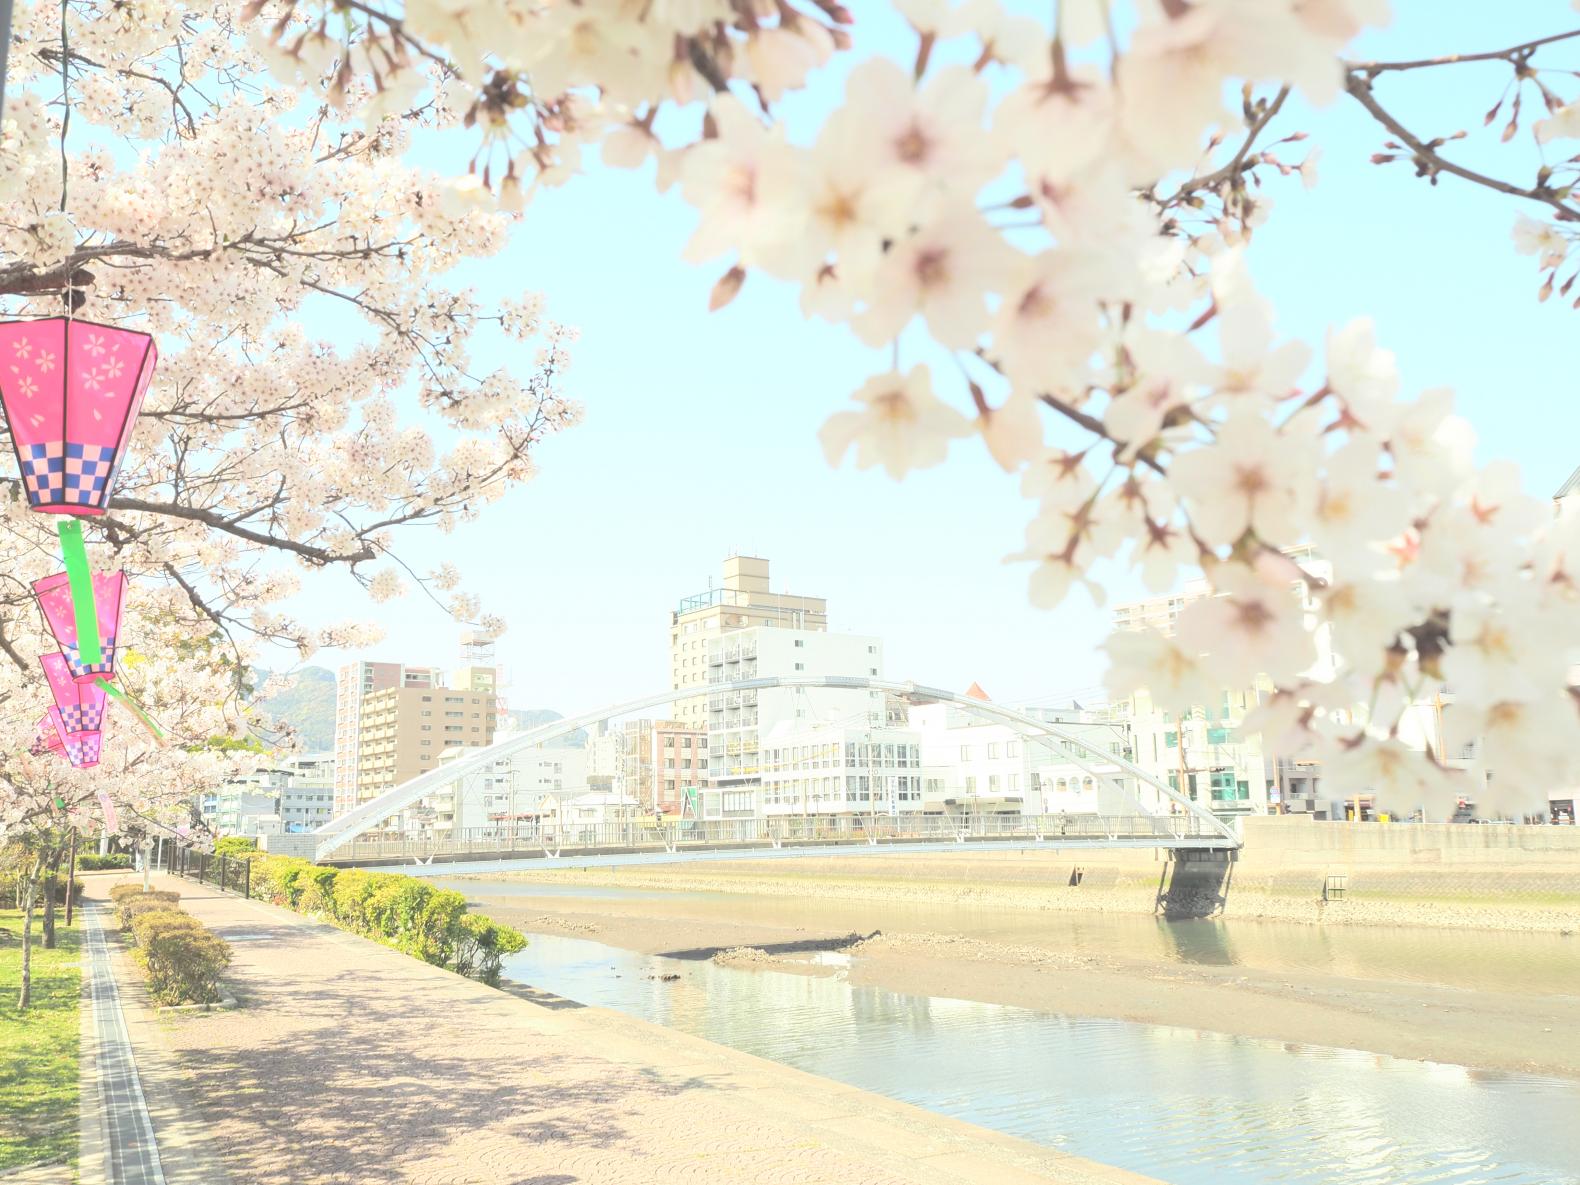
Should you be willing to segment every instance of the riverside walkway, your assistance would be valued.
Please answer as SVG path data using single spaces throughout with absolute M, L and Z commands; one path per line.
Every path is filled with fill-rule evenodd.
M 185 909 L 233 943 L 234 960 L 226 981 L 240 1008 L 148 1015 L 141 1004 L 129 1006 L 128 1028 L 169 1185 L 369 1185 L 380 1181 L 433 1185 L 946 1185 L 1157 1185 L 1147 1178 L 1033 1145 L 605 1010 L 548 997 L 495 990 L 282 909 L 220 893 L 210 886 L 158 876 L 158 886 L 179 890 Z M 123 977 L 123 999 L 135 993 Z

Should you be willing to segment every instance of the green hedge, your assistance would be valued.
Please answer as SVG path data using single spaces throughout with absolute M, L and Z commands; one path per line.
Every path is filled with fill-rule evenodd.
M 101 855 L 94 853 L 80 853 L 77 858 L 78 869 L 82 871 L 93 871 L 129 869 L 133 867 L 133 857 L 126 853 L 112 853 Z
M 215 855 L 237 858 L 244 858 L 252 855 L 257 849 L 257 841 L 253 838 L 238 836 L 226 836 L 215 840 Z
M 151 905 L 133 914 L 129 925 L 136 948 L 132 954 L 146 972 L 148 990 L 153 999 L 162 1004 L 211 1003 L 220 1000 L 220 976 L 232 960 L 229 945 L 205 928 L 194 918 L 170 904 L 128 898 L 126 904 L 132 906 Z
M 399 874 L 320 866 L 298 858 L 261 854 L 252 863 L 252 893 L 279 905 L 330 921 L 343 928 L 374 939 L 427 962 L 496 985 L 504 957 L 525 948 L 526 938 L 517 931 L 481 916 L 467 913 L 465 897 L 457 891 L 437 890 L 427 882 Z

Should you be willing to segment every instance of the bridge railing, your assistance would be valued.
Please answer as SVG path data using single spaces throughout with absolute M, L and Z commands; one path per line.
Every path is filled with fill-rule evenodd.
M 338 864 L 442 857 L 446 859 L 570 855 L 595 852 L 695 850 L 713 848 L 807 846 L 917 842 L 961 842 L 1024 839 L 1088 843 L 1154 840 L 1163 845 L 1198 840 L 1205 846 L 1225 843 L 1203 820 L 1191 815 L 1096 815 L 1092 814 L 1016 815 L 885 815 L 797 816 L 708 820 L 627 819 L 600 823 L 564 822 L 404 834 L 365 834 L 332 853 Z

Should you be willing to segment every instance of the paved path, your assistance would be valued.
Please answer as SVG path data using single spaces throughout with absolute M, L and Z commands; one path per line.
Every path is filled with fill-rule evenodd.
M 242 1008 L 166 1015 L 131 1032 L 149 1087 L 180 1096 L 185 1145 L 194 1131 L 232 1181 L 249 1185 L 367 1185 L 371 1183 L 529 1185 L 1148 1185 L 1147 1179 L 990 1132 L 612 1012 L 553 999 L 532 1004 L 281 909 L 220 894 L 211 887 L 159 877 L 182 893 L 184 907 L 233 942 L 235 957 L 228 980 Z M 166 1129 L 157 1110 L 153 1120 L 169 1161 Z
M 165 1179 L 111 961 L 105 926 L 116 925 L 105 902 L 97 901 L 84 906 L 84 1012 L 82 1030 L 82 1146 L 79 1172 L 83 1185 L 166 1185 Z

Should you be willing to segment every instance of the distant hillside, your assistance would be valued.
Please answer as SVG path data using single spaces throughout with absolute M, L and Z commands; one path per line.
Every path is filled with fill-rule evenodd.
M 333 750 L 335 705 L 335 673 L 329 669 L 308 665 L 291 675 L 294 685 L 259 702 L 259 708 L 276 723 L 290 726 L 298 735 L 304 750 L 313 752 Z M 268 676 L 268 672 L 258 671 L 257 676 L 260 683 Z
M 563 714 L 549 709 L 516 709 L 509 712 L 519 730 L 524 730 L 563 719 Z M 580 748 L 586 746 L 587 738 L 584 729 L 576 731 L 549 743 L 546 747 L 565 748 Z

